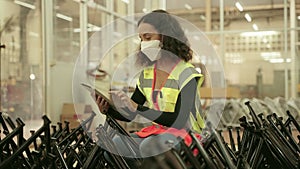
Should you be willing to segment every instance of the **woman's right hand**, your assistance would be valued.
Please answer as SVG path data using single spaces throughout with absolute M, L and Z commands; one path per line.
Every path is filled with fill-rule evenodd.
M 98 95 L 96 95 L 96 104 L 97 104 L 99 109 L 102 114 L 106 114 L 108 111 L 109 107 L 109 103 L 106 101 L 105 100 L 105 99 Z

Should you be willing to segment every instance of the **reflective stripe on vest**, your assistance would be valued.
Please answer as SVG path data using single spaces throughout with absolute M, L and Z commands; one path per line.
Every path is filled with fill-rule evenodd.
M 161 92 L 157 97 L 157 101 L 160 111 L 170 112 L 174 112 L 178 96 L 183 87 L 193 78 L 198 78 L 198 88 L 202 84 L 203 80 L 203 75 L 197 72 L 192 64 L 182 61 L 180 61 L 175 67 L 169 76 L 164 85 L 160 91 Z M 152 101 L 152 83 L 154 76 L 153 77 L 154 67 L 152 66 L 143 70 L 139 78 L 137 85 L 139 89 L 143 94 L 146 98 L 149 108 L 158 110 Z M 196 114 L 193 115 L 190 111 L 190 123 L 195 131 L 200 132 L 204 125 L 204 121 L 201 116 L 199 112 L 200 112 L 196 105 L 194 110 Z M 197 96 L 195 101 L 200 103 L 199 96 Z M 197 95 L 199 94 L 197 91 Z M 198 105 L 200 104 L 195 104 Z

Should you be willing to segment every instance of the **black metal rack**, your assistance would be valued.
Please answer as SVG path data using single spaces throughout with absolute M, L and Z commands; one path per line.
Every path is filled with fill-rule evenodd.
M 248 108 L 251 119 L 249 121 L 246 116 L 240 117 L 240 127 L 235 127 L 227 126 L 226 132 L 229 138 L 229 142 L 225 141 L 225 130 L 214 129 L 208 122 L 202 134 L 200 135 L 191 131 L 188 134 L 192 141 L 189 145 L 182 138 L 178 137 L 179 149 L 172 148 L 168 151 L 153 157 L 141 158 L 139 150 L 139 146 L 122 127 L 117 121 L 108 115 L 104 124 L 100 124 L 95 130 L 96 140 L 92 139 L 92 132 L 88 132 L 96 113 L 92 113 L 90 117 L 85 120 L 76 128 L 70 130 L 69 122 L 65 121 L 64 124 L 58 121 L 57 125 L 51 125 L 51 121 L 46 116 L 42 116 L 43 124 L 37 131 L 30 130 L 31 136 L 27 139 L 24 138 L 24 122 L 19 118 L 14 121 L 8 116 L 2 113 L 0 115 L 0 121 L 4 137 L 0 139 L 0 168 L 10 169 L 41 169 L 87 169 L 91 168 L 96 169 L 125 169 L 130 167 L 125 157 L 119 154 L 113 139 L 117 134 L 131 152 L 137 168 L 186 169 L 217 169 L 221 168 L 234 169 L 283 169 L 287 168 L 292 169 L 299 169 L 300 165 L 299 163 L 300 157 L 299 134 L 297 140 L 292 134 L 292 130 L 300 131 L 299 125 L 289 111 L 286 112 L 288 117 L 285 121 L 275 113 L 265 116 L 262 113 L 258 114 L 254 111 L 249 102 L 244 103 Z M 172 142 L 166 142 L 166 144 L 172 144 Z

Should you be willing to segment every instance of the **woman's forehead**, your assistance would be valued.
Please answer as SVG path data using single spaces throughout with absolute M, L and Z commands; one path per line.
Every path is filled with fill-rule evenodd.
M 141 35 L 147 33 L 158 33 L 158 32 L 155 28 L 155 27 L 148 23 L 141 23 L 138 27 L 138 33 Z

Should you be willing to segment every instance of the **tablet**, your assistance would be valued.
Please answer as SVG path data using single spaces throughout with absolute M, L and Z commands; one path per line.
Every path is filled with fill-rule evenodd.
M 109 92 L 109 89 L 105 90 L 100 90 L 91 86 L 91 85 L 85 83 L 81 83 L 82 87 L 83 86 L 91 93 L 95 92 L 96 95 L 99 95 L 107 101 L 110 105 L 114 107 L 114 105 L 110 95 L 108 92 Z
M 96 95 L 99 95 L 107 101 L 111 107 L 112 108 L 116 111 L 117 111 L 126 118 L 126 116 L 129 116 L 128 112 L 125 111 L 125 110 L 118 108 L 117 110 L 116 106 L 115 106 L 110 94 L 109 95 L 109 91 L 111 91 L 110 87 L 109 87 L 108 83 L 103 82 L 101 83 L 95 83 L 95 88 L 90 85 L 85 83 L 81 83 L 82 87 L 83 86 L 91 93 L 95 92 Z

